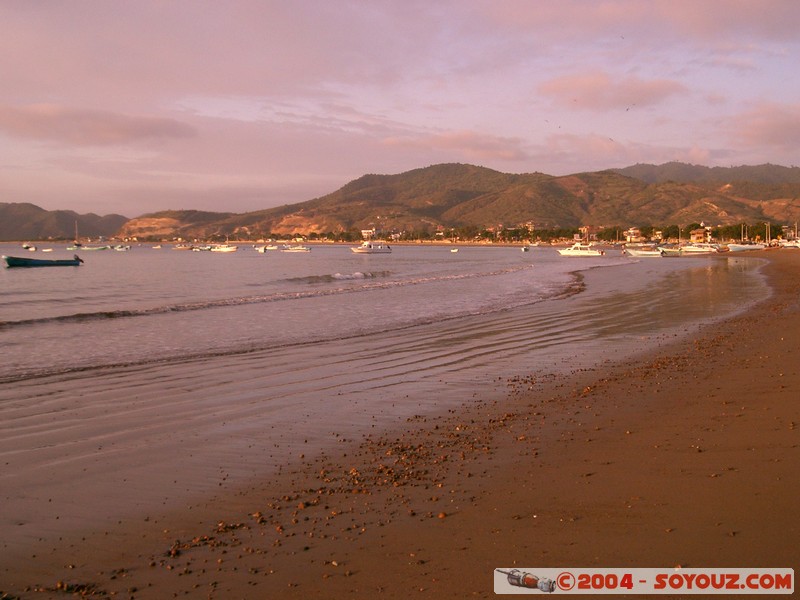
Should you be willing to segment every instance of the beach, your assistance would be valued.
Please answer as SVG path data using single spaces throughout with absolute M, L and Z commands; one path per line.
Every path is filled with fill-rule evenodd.
M 773 294 L 745 312 L 681 336 L 651 353 L 589 369 L 577 368 L 567 377 L 541 377 L 533 370 L 465 391 L 471 402 L 439 414 L 406 418 L 403 427 L 370 435 L 364 441 L 343 437 L 332 450 L 298 456 L 270 477 L 235 486 L 222 486 L 227 474 L 194 490 L 194 500 L 178 507 L 164 497 L 163 508 L 142 514 L 136 494 L 103 495 L 117 504 L 120 519 L 99 531 L 67 531 L 15 548 L 4 547 L 0 571 L 0 598 L 58 598 L 67 593 L 98 597 L 147 598 L 456 598 L 492 596 L 494 568 L 607 567 L 797 567 L 800 513 L 797 475 L 800 465 L 798 391 L 800 387 L 800 251 L 776 250 L 757 253 L 769 262 L 763 269 Z M 120 462 L 158 461 L 192 432 L 189 418 L 184 431 L 170 431 L 166 442 L 147 456 L 119 456 Z M 178 465 L 174 477 L 190 479 L 191 465 Z M 142 382 L 142 402 L 160 393 Z M 69 507 L 53 506 L 47 516 L 68 515 Z M 54 384 L 69 388 L 69 377 Z

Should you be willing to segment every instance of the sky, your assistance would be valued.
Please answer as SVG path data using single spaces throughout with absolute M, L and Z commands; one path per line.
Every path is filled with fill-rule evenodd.
M 301 202 L 328 194 L 365 174 L 393 174 L 440 163 L 469 163 L 508 173 L 540 172 L 555 175 L 670 161 L 716 166 L 770 163 L 797 166 L 800 145 L 800 3 L 795 0 L 245 0 L 0 0 L 0 202 L 29 202 L 45 208 L 130 216 L 171 209 L 246 212 Z

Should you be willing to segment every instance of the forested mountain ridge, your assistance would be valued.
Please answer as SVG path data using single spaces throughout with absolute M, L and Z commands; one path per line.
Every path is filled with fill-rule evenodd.
M 120 216 L 75 215 L 69 211 L 44 211 L 32 205 L 0 204 L 0 239 L 72 238 L 76 216 L 83 236 L 103 235 L 145 239 L 202 238 L 229 236 L 233 239 L 254 239 L 275 235 L 338 233 L 373 228 L 380 232 L 427 231 L 462 228 L 532 227 L 536 229 L 574 228 L 581 226 L 661 226 L 704 222 L 710 225 L 767 222 L 792 225 L 800 219 L 800 168 L 771 165 L 712 168 L 675 162 L 658 165 L 636 165 L 626 168 L 558 176 L 536 173 L 510 174 L 474 165 L 450 163 L 425 167 L 393 175 L 366 174 L 330 194 L 304 202 L 240 214 L 191 210 L 155 212 L 128 220 Z M 8 209 L 27 205 L 26 211 Z

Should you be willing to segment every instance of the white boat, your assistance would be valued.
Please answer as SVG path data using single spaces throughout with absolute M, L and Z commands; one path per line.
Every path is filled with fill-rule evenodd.
M 209 247 L 211 252 L 234 252 L 238 251 L 238 246 L 234 245 L 226 244 L 216 244 Z
M 800 240 L 794 239 L 796 240 L 788 241 L 782 241 L 779 245 L 783 248 L 800 248 Z
M 731 243 L 727 245 L 728 250 L 732 252 L 736 252 L 752 250 L 762 250 L 766 248 L 766 244 L 756 243 Z
M 654 246 L 642 246 L 636 247 L 626 246 L 624 250 L 626 254 L 630 255 L 632 257 L 662 257 L 662 251 Z
M 699 256 L 713 254 L 719 252 L 718 247 L 712 244 L 685 244 L 687 245 L 675 246 L 661 246 L 657 248 L 661 251 L 662 256 L 669 257 Z
M 368 254 L 386 254 L 392 252 L 391 247 L 387 244 L 383 242 L 364 241 L 359 247 L 351 247 L 351 251 L 355 253 Z
M 680 247 L 680 252 L 684 255 L 710 254 L 718 252 L 718 248 L 716 245 L 704 243 L 699 243 L 695 244 L 687 244 Z
M 574 257 L 576 256 L 593 257 L 605 255 L 604 251 L 596 248 L 591 244 L 586 244 L 578 242 L 569 247 L 558 250 L 558 253 L 563 256 L 569 256 Z
M 281 252 L 310 252 L 311 248 L 307 246 L 301 245 L 288 245 L 281 248 Z
M 682 253 L 681 247 L 672 245 L 674 246 L 660 246 L 657 248 L 660 252 L 663 257 L 681 257 Z

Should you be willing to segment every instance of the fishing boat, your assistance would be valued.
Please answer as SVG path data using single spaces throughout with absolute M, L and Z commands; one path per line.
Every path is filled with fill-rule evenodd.
M 625 253 L 632 257 L 662 257 L 662 251 L 653 246 L 626 246 L 624 250 Z
M 718 252 L 718 248 L 715 244 L 701 243 L 696 243 L 692 244 L 688 244 L 681 246 L 681 252 L 685 255 L 712 254 Z
M 659 246 L 658 248 L 661 252 L 662 256 L 669 257 L 703 256 L 717 253 L 719 250 L 718 246 L 712 244 L 698 243 L 699 244 L 688 244 L 677 246 Z
M 682 256 L 682 250 L 680 246 L 669 245 L 671 246 L 660 246 L 657 248 L 660 252 L 662 257 L 678 257 Z
M 762 250 L 766 248 L 766 244 L 756 243 L 728 243 L 727 246 L 728 250 L 732 252 L 736 252 L 752 250 Z
M 392 252 L 391 246 L 383 242 L 375 242 L 367 240 L 363 242 L 360 246 L 350 248 L 352 252 L 362 254 L 387 254 Z
M 74 255 L 72 259 L 37 259 L 24 257 L 4 256 L 1 257 L 5 261 L 8 268 L 17 267 L 36 267 L 59 266 L 79 266 L 83 261 L 78 255 Z
M 585 243 L 578 242 L 567 248 L 558 249 L 558 253 L 562 256 L 568 256 L 573 257 L 578 256 L 591 257 L 602 256 L 606 253 L 604 251 L 596 248 L 590 243 Z

